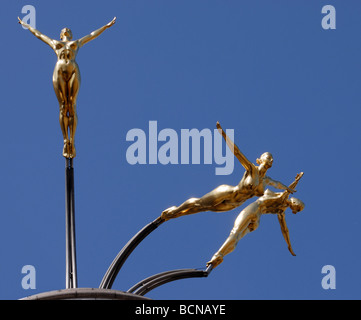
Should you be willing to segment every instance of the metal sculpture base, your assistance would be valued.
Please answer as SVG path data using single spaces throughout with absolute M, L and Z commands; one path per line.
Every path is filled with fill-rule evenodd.
M 33 295 L 31 296 L 20 299 L 21 300 L 151 300 L 151 299 L 141 296 L 134 294 L 116 290 L 103 289 L 93 288 L 70 288 L 72 289 L 67 289 L 51 291 Z
M 126 292 L 122 291 L 112 290 L 111 288 L 121 268 L 129 256 L 133 251 L 147 236 L 161 225 L 165 221 L 160 217 L 144 227 L 131 239 L 128 242 L 118 254 L 111 264 L 103 278 L 99 288 L 77 288 L 77 273 L 76 254 L 75 225 L 74 176 L 73 159 L 66 157 L 65 178 L 65 194 L 66 232 L 66 289 L 47 292 L 33 295 L 20 300 L 65 300 L 69 299 L 92 300 L 98 299 L 105 300 L 149 300 L 143 296 L 150 291 L 160 286 L 170 282 L 182 279 L 208 277 L 213 267 L 212 265 L 208 266 L 206 270 L 188 269 L 179 269 L 162 272 L 142 280 L 134 285 Z

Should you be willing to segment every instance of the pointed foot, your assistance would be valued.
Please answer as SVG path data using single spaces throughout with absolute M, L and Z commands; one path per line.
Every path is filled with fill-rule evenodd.
M 174 210 L 174 209 L 178 208 L 175 206 L 173 206 L 163 211 L 160 217 L 162 219 L 165 221 L 166 221 L 172 218 L 172 214 Z
M 217 253 L 212 257 L 211 261 L 207 262 L 207 269 L 210 266 L 212 266 L 211 270 L 215 268 L 220 264 L 223 262 L 223 255 L 218 253 Z
M 66 158 L 70 158 L 69 156 L 70 152 L 69 147 L 69 140 L 64 140 L 63 152 L 63 156 Z

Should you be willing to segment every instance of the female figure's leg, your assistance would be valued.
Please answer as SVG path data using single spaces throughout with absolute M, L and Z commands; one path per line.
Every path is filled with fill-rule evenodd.
M 53 79 L 53 85 L 55 93 L 59 103 L 59 121 L 63 137 L 64 142 L 63 155 L 64 157 L 68 157 L 69 153 L 68 142 L 69 144 L 68 131 L 68 125 L 69 121 L 68 116 L 68 107 L 69 103 L 68 99 L 67 84 L 66 82 L 59 73 L 60 73 L 56 65 L 54 70 Z
M 174 206 L 167 209 L 163 211 L 161 216 L 163 220 L 167 220 L 183 216 L 205 211 L 227 211 L 232 209 L 235 207 L 232 205 L 227 205 L 224 201 L 230 198 L 234 190 L 234 187 L 226 185 L 222 185 L 200 198 L 191 198 L 183 203 L 178 207 Z
M 75 141 L 74 141 L 77 124 L 76 101 L 80 86 L 80 79 L 79 70 L 75 71 L 70 79 L 67 84 L 68 85 L 69 99 L 69 113 L 68 117 L 69 121 L 68 120 L 69 132 L 69 157 L 73 159 L 76 155 L 75 145 Z
M 260 215 L 258 214 L 256 205 L 254 203 L 243 209 L 235 221 L 234 226 L 229 236 L 218 251 L 214 255 L 207 265 L 212 264 L 213 268 L 217 266 L 223 261 L 223 257 L 233 251 L 241 238 L 243 238 L 246 234 L 255 230 L 258 228 Z

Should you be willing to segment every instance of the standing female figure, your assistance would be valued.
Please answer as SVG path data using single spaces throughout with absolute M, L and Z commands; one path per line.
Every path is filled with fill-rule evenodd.
M 72 40 L 72 31 L 68 28 L 62 29 L 60 35 L 60 41 L 48 37 L 24 22 L 18 18 L 20 24 L 29 29 L 31 33 L 51 47 L 55 52 L 58 59 L 53 72 L 53 87 L 58 100 L 60 109 L 59 120 L 64 142 L 63 155 L 66 158 L 74 158 L 76 155 L 75 145 L 74 141 L 77 124 L 76 102 L 81 80 L 79 68 L 75 60 L 78 50 L 85 44 L 99 36 L 103 31 L 112 26 L 115 22 L 116 18 L 103 27 L 80 39 L 76 40 Z

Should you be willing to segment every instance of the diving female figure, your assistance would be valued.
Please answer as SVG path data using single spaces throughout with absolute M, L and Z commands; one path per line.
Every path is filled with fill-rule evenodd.
M 225 133 L 217 121 L 217 126 L 218 130 L 222 135 L 228 146 L 246 170 L 241 180 L 237 186 L 223 185 L 219 186 L 207 194 L 200 198 L 190 198 L 178 207 L 174 206 L 163 211 L 160 218 L 165 221 L 182 216 L 196 213 L 206 211 L 224 212 L 234 209 L 243 204 L 246 200 L 255 196 L 263 196 L 266 185 L 270 185 L 278 189 L 287 190 L 292 193 L 295 191 L 280 182 L 274 180 L 266 175 L 267 170 L 272 167 L 273 161 L 273 157 L 269 152 L 263 153 L 257 161 L 258 167 L 249 161 Z
M 259 225 L 261 216 L 264 214 L 277 214 L 283 236 L 288 246 L 290 253 L 295 257 L 290 241 L 289 234 L 285 219 L 285 212 L 287 208 L 290 208 L 294 214 L 298 213 L 304 209 L 304 203 L 300 200 L 293 197 L 289 199 L 290 192 L 288 190 L 276 193 L 267 189 L 262 197 L 259 198 L 244 209 L 243 209 L 234 222 L 234 226 L 228 238 L 207 264 L 207 266 L 212 266 L 213 269 L 223 261 L 224 256 L 232 252 L 236 247 L 239 240 L 247 234 L 256 230 Z M 302 172 L 297 175 L 294 182 L 288 187 L 291 189 L 295 188 L 298 182 L 304 174 Z

